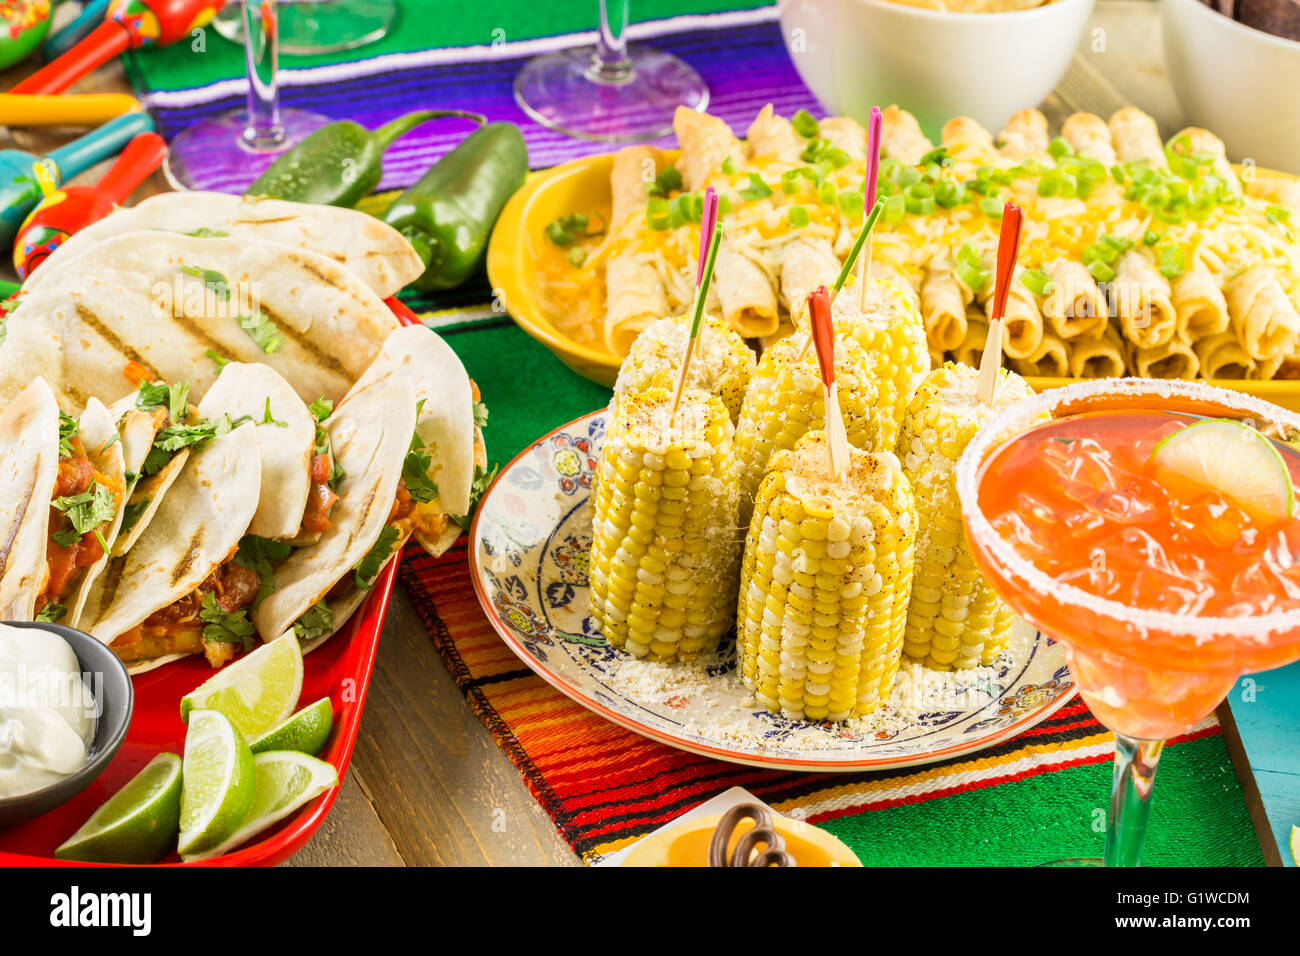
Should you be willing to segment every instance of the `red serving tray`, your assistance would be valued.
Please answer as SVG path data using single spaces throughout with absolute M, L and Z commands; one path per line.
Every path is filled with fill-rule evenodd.
M 53 858 L 53 852 L 104 802 L 161 751 L 182 754 L 186 729 L 178 711 L 181 698 L 212 676 L 213 671 L 201 657 L 188 657 L 134 678 L 135 701 L 132 719 L 123 746 L 103 773 L 81 794 L 54 810 L 26 822 L 0 830 L 0 866 L 86 866 Z M 402 556 L 398 553 L 375 581 L 370 595 L 342 631 L 304 658 L 304 681 L 299 707 L 329 696 L 334 711 L 334 726 L 321 757 L 335 766 L 340 780 L 344 779 L 354 747 L 397 568 Z M 339 792 L 335 786 L 308 803 L 294 815 L 234 853 L 192 863 L 182 863 L 174 853 L 155 866 L 235 866 L 272 865 L 285 861 L 305 845 L 327 816 Z M 394 298 L 385 301 L 402 324 L 420 324 L 417 316 Z

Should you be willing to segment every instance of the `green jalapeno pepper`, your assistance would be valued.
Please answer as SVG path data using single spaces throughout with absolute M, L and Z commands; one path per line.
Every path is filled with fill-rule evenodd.
M 372 131 L 350 120 L 332 123 L 314 132 L 280 156 L 246 191 L 246 195 L 270 197 L 308 203 L 351 207 L 375 189 L 381 179 L 383 154 L 396 139 L 414 127 L 432 119 L 451 117 L 473 119 L 481 125 L 487 121 L 481 115 L 457 110 L 427 110 L 408 113 Z
M 410 287 L 424 291 L 455 288 L 482 268 L 492 228 L 509 198 L 523 184 L 528 168 L 527 148 L 519 128 L 510 122 L 495 122 L 479 128 L 432 166 L 419 181 L 394 201 L 382 218 L 410 241 L 427 266 L 425 271 Z

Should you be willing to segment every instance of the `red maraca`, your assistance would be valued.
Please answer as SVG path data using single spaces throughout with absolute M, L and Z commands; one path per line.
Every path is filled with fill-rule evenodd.
M 24 221 L 17 235 L 13 251 L 13 261 L 19 278 L 23 280 L 72 234 L 107 216 L 160 166 L 167 153 L 167 145 L 160 135 L 150 132 L 135 136 L 103 177 L 93 186 L 70 186 L 47 194 Z
M 112 0 L 105 21 L 69 50 L 13 88 L 14 93 L 59 93 L 65 91 L 86 74 L 124 51 L 150 45 L 168 45 L 189 36 L 190 32 L 211 22 L 223 0 Z

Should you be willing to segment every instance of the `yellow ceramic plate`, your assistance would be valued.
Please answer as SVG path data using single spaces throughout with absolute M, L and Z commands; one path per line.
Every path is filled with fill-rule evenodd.
M 556 218 L 576 212 L 595 213 L 607 218 L 611 204 L 610 183 L 613 154 L 603 154 L 573 161 L 532 176 L 507 204 L 492 235 L 487 256 L 488 273 L 494 292 L 520 327 L 547 346 L 568 367 L 598 384 L 613 385 L 621 359 L 602 347 L 596 348 L 577 341 L 556 327 L 561 321 L 543 295 L 537 269 L 539 243 L 546 243 L 545 227 Z M 1251 394 L 1292 410 L 1300 411 L 1300 381 L 1260 381 L 1212 380 L 1210 384 Z M 1069 384 L 1075 379 L 1030 377 L 1026 380 L 1037 390 Z M 1288 174 L 1257 168 L 1256 177 L 1294 179 Z M 669 162 L 676 158 L 677 151 L 663 151 Z

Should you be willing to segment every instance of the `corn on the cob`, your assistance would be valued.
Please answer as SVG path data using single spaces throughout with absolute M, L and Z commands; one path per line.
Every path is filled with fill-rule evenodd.
M 690 658 L 713 647 L 732 626 L 740 551 L 737 517 L 738 495 L 731 420 L 721 399 L 698 389 L 685 389 L 675 416 L 670 421 L 672 389 L 652 387 L 642 393 L 625 395 L 611 404 L 612 418 L 602 447 L 593 496 L 593 541 L 590 572 L 591 615 L 611 644 L 639 657 L 662 661 Z
M 917 521 L 911 488 L 892 452 L 850 451 L 851 463 L 842 480 L 831 475 L 824 433 L 812 432 L 776 456 L 762 484 L 747 535 L 741 575 L 737 639 L 739 664 L 743 681 L 765 707 L 788 717 L 840 721 L 870 712 L 887 700 L 900 658 L 912 572 Z
M 994 403 L 990 406 L 976 400 L 978 369 L 950 362 L 930 373 L 915 396 L 903 424 L 897 452 L 915 492 L 920 529 L 916 543 L 914 575 L 903 650 L 906 655 L 936 669 L 968 668 L 991 662 L 1007 644 L 1013 614 L 984 579 L 973 558 L 964 529 L 955 480 L 955 464 L 977 430 L 1006 406 L 1034 394 L 1022 378 L 1011 371 L 1001 370 Z
M 835 299 L 833 313 L 837 320 L 850 324 L 854 338 L 862 349 L 869 369 L 877 383 L 882 420 L 880 448 L 891 449 L 895 445 L 902 420 L 913 396 L 931 367 L 931 355 L 922 318 L 913 298 L 895 283 L 873 279 L 867 295 L 865 311 L 859 311 L 857 289 L 847 289 Z
M 706 314 L 702 320 L 685 385 L 719 396 L 735 423 L 756 365 L 755 355 L 739 334 L 717 318 Z M 652 387 L 674 387 L 690 331 L 691 315 L 685 314 L 660 319 L 652 323 L 638 335 L 622 364 L 614 388 L 615 398 L 630 394 L 639 394 Z
M 814 348 L 804 349 L 807 333 L 802 332 L 771 345 L 760 359 L 736 427 L 736 452 L 740 470 L 740 526 L 747 526 L 756 493 L 775 453 L 792 448 L 806 432 L 825 428 L 824 389 Z M 888 427 L 879 409 L 879 389 L 866 352 L 854 339 L 852 322 L 836 323 L 835 366 L 839 402 L 850 444 L 866 450 L 885 448 L 883 431 Z

